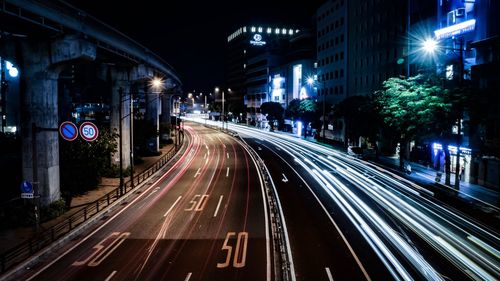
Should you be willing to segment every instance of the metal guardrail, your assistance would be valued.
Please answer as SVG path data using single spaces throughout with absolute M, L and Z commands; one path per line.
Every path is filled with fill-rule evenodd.
M 276 269 L 281 269 L 279 272 L 275 271 L 275 276 L 276 280 L 288 281 L 293 280 L 294 272 L 290 257 L 291 257 L 290 249 L 287 246 L 283 215 L 280 211 L 280 205 L 278 201 L 278 195 L 270 174 L 264 162 L 257 152 L 240 137 L 237 132 L 229 130 L 226 132 L 241 141 L 241 144 L 245 145 L 250 155 L 256 162 L 260 171 L 265 188 L 267 203 L 270 213 L 269 215 L 271 223 L 274 257 L 274 265 Z
M 15 265 L 20 263 L 39 251 L 61 238 L 86 221 L 98 214 L 120 198 L 120 186 L 95 201 L 87 205 L 64 220 L 40 232 L 35 236 L 8 250 L 0 255 L 1 270 L 2 274 Z M 173 147 L 155 163 L 151 165 L 144 171 L 134 176 L 132 185 L 130 180 L 124 183 L 123 190 L 123 195 L 134 190 L 139 184 L 143 182 L 160 169 L 171 160 L 180 149 L 182 145 L 178 145 Z

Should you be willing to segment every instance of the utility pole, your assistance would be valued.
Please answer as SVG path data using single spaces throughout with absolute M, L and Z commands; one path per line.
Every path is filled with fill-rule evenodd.
M 0 111 L 1 125 L 1 130 L 4 134 L 5 133 L 6 121 L 6 98 L 7 88 L 8 84 L 6 78 L 6 61 L 2 58 L 0 56 L 0 70 L 1 68 L 0 75 L 0 93 L 1 91 L 0 98 L 0 107 L 1 113 Z
M 131 189 L 134 188 L 134 155 L 133 130 L 134 113 L 133 102 L 133 94 L 131 90 L 130 92 L 130 119 L 129 117 L 130 123 L 130 136 L 129 140 L 130 144 L 130 175 Z
M 123 166 L 122 145 L 122 115 L 123 95 L 123 89 L 121 86 L 119 89 L 119 178 L 120 176 L 119 188 L 120 196 L 123 196 L 124 193 L 123 188 L 124 183 L 123 174 Z
M 461 126 L 462 112 L 462 107 L 463 106 L 459 105 L 457 111 L 458 109 L 457 124 L 457 148 L 456 153 L 455 176 L 455 185 L 454 183 L 455 188 L 459 189 L 460 185 L 460 156 L 461 136 L 462 130 Z M 463 49 L 464 39 L 462 36 L 459 40 L 460 44 L 460 59 L 459 64 L 460 62 L 459 83 L 459 88 L 463 87 L 464 65 Z

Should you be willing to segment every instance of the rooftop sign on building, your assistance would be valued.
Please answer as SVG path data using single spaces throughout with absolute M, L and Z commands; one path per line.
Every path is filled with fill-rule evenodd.
M 440 39 L 451 38 L 449 37 L 460 35 L 474 30 L 476 21 L 475 19 L 470 19 L 472 20 L 469 20 L 440 29 L 434 31 L 434 32 L 436 39 Z
M 257 33 L 253 35 L 253 40 L 250 40 L 250 44 L 251 44 L 255 46 L 262 46 L 266 44 L 266 43 L 267 42 L 262 40 L 262 35 L 258 33 Z

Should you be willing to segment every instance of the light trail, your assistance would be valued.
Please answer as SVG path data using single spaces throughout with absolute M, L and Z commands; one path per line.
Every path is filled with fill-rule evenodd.
M 284 152 L 297 162 L 324 190 L 349 219 L 353 225 L 365 239 L 396 279 L 413 279 L 409 272 L 396 256 L 403 256 L 422 277 L 429 280 L 442 280 L 443 278 L 433 267 L 426 258 L 420 254 L 411 241 L 406 241 L 391 224 L 395 222 L 416 235 L 457 268 L 472 279 L 483 280 L 491 280 L 500 279 L 500 263 L 499 254 L 500 236 L 497 230 L 490 229 L 459 212 L 428 197 L 433 196 L 432 192 L 395 174 L 362 160 L 356 159 L 322 145 L 305 141 L 289 135 L 267 132 L 238 125 L 230 124 L 229 128 L 241 135 L 259 139 L 259 146 L 269 147 L 263 143 L 268 142 L 270 147 L 280 147 L 279 152 Z M 371 206 L 376 206 L 386 211 L 384 216 L 378 215 Z M 386 247 L 387 242 L 393 247 Z M 360 197 L 360 192 L 366 196 Z

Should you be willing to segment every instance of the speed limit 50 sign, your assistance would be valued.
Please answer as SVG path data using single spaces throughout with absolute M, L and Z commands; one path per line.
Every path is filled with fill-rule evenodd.
M 79 131 L 82 138 L 87 141 L 93 141 L 97 139 L 98 135 L 98 129 L 96 125 L 91 122 L 83 122 L 80 126 Z

